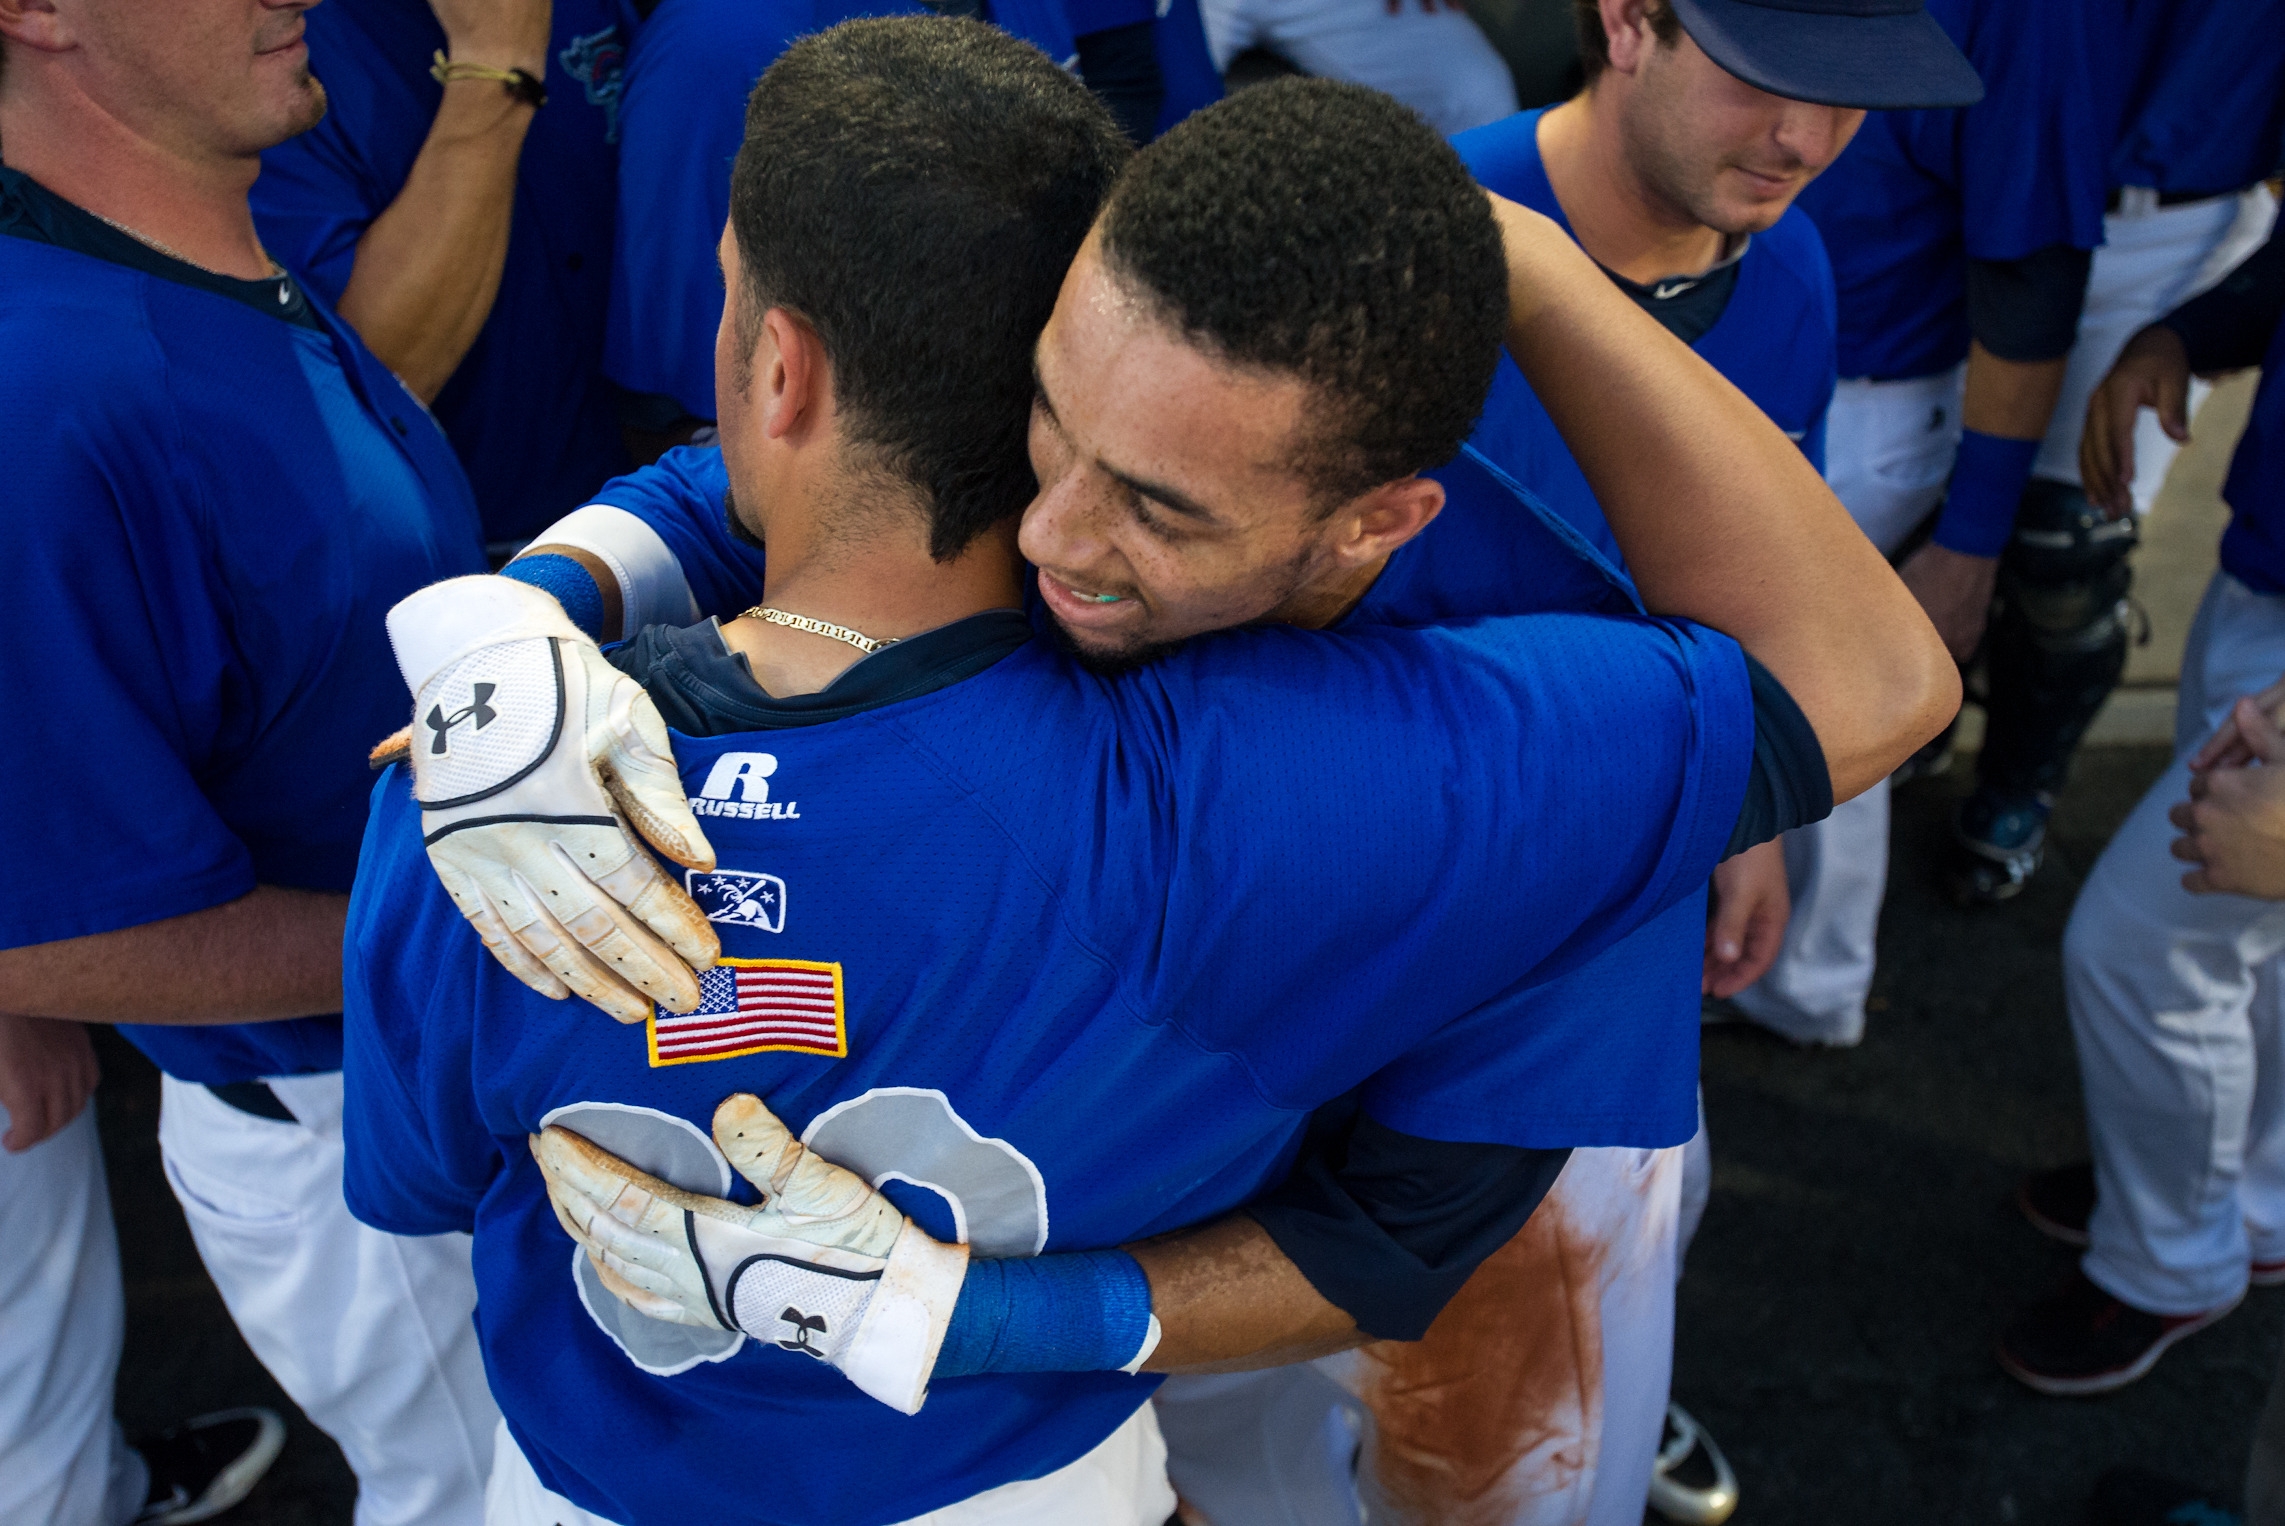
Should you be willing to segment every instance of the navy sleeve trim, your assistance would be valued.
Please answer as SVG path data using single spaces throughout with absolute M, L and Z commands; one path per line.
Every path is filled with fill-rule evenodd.
M 2285 320 L 2285 221 L 2270 239 L 2212 288 L 2178 308 L 2159 321 L 2182 338 L 2192 370 L 2201 375 L 2259 365 L 2280 322 Z
M 2091 251 L 2057 244 L 2011 260 L 1970 260 L 1967 279 L 1968 324 L 1975 339 L 1989 352 L 2002 359 L 2019 363 L 2047 362 L 2065 357 L 2076 341 L 2091 261 Z
M 1725 858 L 1830 815 L 1834 805 L 1829 771 L 1821 744 L 1807 718 L 1778 679 L 1747 652 L 1745 657 L 1754 705 L 1754 754 L 1743 805 L 1725 854 Z
M 1346 1102 L 1319 1110 L 1289 1178 L 1245 1209 L 1325 1299 L 1349 1314 L 1361 1330 L 1379 1339 L 1418 1340 L 1479 1265 L 1516 1235 L 1552 1186 L 1571 1151 L 1426 1139 L 1389 1129 Z

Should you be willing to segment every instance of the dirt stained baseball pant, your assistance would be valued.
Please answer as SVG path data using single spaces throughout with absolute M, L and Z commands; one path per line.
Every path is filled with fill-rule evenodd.
M 254 1116 L 227 1105 L 204 1087 L 165 1077 L 159 1130 L 165 1169 L 204 1262 L 239 1330 L 263 1365 L 311 1419 L 340 1445 L 359 1483 L 354 1526 L 480 1526 L 496 1418 L 472 1322 L 475 1294 L 467 1234 L 400 1238 L 354 1220 L 342 1196 L 342 1078 L 335 1073 L 268 1080 L 296 1122 Z
M 1169 1379 L 1158 1399 L 1175 1487 L 1218 1526 L 1640 1526 L 1668 1399 L 1681 1222 L 1703 1208 L 1704 1130 L 1688 1147 L 1577 1149 L 1526 1229 L 1480 1268 L 1419 1343 L 1378 1343 L 1310 1363 L 1251 1373 Z

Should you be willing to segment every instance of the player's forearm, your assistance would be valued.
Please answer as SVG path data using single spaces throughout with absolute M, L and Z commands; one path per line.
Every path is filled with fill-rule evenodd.
M 1149 1277 L 1153 1310 L 1161 1324 L 1161 1340 L 1142 1370 L 1161 1373 L 1242 1371 L 1281 1365 L 1347 1349 L 1369 1341 L 1348 1314 L 1325 1300 L 1259 1224 L 1244 1215 L 1233 1215 L 1196 1228 L 1127 1247 Z
M 1630 301 L 1548 220 L 1494 197 L 1511 264 L 1509 349 L 1584 471 L 1650 610 L 1700 621 L 1734 637 L 1772 672 L 1799 704 L 1823 745 L 1836 799 L 1846 799 L 1882 778 L 1949 719 L 1960 698 L 1956 668 L 1925 615 L 1799 450 L 1751 401 Z
M 337 308 L 370 348 L 423 402 L 433 402 L 475 341 L 498 294 L 510 232 L 520 151 L 535 109 L 511 96 L 494 80 L 462 79 L 445 86 L 442 104 L 402 191 L 359 241 L 351 276 Z
M 2068 358 L 2027 362 L 2005 360 L 1976 342 L 1971 345 L 1961 418 L 1965 429 L 2005 439 L 2038 440 L 2045 436 L 2063 385 Z
M 244 897 L 198 912 L 95 935 L 0 951 L 0 1010 L 82 1021 L 196 1025 L 272 1020 L 337 1012 L 342 1006 L 342 951 L 348 896 L 261 885 Z

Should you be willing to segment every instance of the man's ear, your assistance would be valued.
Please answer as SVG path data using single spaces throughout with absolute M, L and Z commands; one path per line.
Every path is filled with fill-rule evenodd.
M 764 316 L 761 336 L 754 359 L 756 388 L 766 437 L 794 439 L 823 427 L 829 427 L 834 411 L 831 365 L 815 328 L 806 320 L 782 307 L 771 307 Z
M 1386 557 L 1423 531 L 1437 516 L 1446 502 L 1442 484 L 1421 475 L 1385 483 L 1343 506 L 1333 542 L 1334 553 L 1350 566 L 1362 566 Z
M 1635 74 L 1659 43 L 1651 19 L 1661 7 L 1662 0 L 1599 0 L 1607 43 L 1610 67 L 1617 73 Z
M 0 34 L 9 44 L 43 52 L 66 52 L 75 45 L 68 22 L 58 13 L 53 0 L 0 0 Z

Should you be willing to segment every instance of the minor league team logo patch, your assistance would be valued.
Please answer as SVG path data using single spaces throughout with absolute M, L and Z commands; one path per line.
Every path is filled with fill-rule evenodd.
M 618 114 L 624 87 L 625 48 L 615 25 L 589 35 L 573 37 L 557 58 L 565 73 L 582 84 L 587 102 L 605 112 L 606 142 L 618 142 Z
M 691 1014 L 677 1014 L 655 1005 L 649 1028 L 649 1054 L 652 1067 L 730 1058 L 762 1052 L 787 1051 L 837 1058 L 847 1056 L 842 965 L 807 961 L 724 959 L 700 974 L 701 1003 Z
M 783 932 L 786 907 L 786 886 L 781 878 L 763 873 L 727 870 L 708 872 L 690 870 L 686 872 L 686 889 L 709 920 L 726 925 L 750 927 L 777 933 Z

